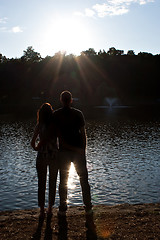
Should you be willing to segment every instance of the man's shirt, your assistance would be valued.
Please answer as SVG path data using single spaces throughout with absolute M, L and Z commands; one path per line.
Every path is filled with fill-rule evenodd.
M 83 140 L 81 134 L 80 129 L 85 126 L 85 120 L 83 114 L 80 110 L 73 108 L 68 107 L 64 107 L 57 110 L 53 113 L 53 119 L 55 126 L 56 126 L 59 140 L 59 149 L 62 150 L 69 150 L 73 151 L 77 148 L 83 148 Z

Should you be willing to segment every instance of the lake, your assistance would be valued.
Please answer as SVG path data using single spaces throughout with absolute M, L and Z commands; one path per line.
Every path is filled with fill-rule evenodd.
M 130 204 L 160 202 L 160 121 L 155 119 L 150 119 L 146 120 L 129 118 L 118 118 L 106 117 L 88 118 L 86 126 L 87 130 L 87 163 L 89 174 L 89 181 L 91 186 L 92 198 L 93 204 L 103 204 L 112 205 L 124 203 L 132 203 Z M 37 202 L 37 184 L 36 161 L 36 153 L 31 149 L 30 142 L 36 121 L 36 118 L 27 118 L 0 116 L 0 207 L 0 211 L 5 210 L 34 208 L 38 207 Z M 78 178 L 73 165 L 71 165 L 69 181 L 68 182 L 68 205 L 82 205 L 81 189 Z M 59 203 L 58 190 L 57 192 L 55 206 L 57 207 Z M 46 199 L 47 197 L 48 187 L 47 187 Z

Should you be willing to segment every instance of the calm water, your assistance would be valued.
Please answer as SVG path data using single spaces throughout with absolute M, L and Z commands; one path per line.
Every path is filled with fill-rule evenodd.
M 87 120 L 87 127 L 88 143 L 87 154 L 89 177 L 92 193 L 93 204 L 107 204 L 111 205 L 123 203 L 139 203 L 160 202 L 160 122 L 156 121 L 120 120 L 115 120 L 104 118 L 101 120 Z M 35 123 L 35 119 L 16 120 L 18 119 L 7 120 L 8 118 L 1 117 L 0 124 L 0 210 L 20 209 L 37 207 L 37 177 L 35 165 L 36 153 L 30 148 L 30 141 L 33 131 Z M 70 176 L 68 184 L 69 189 L 68 196 L 68 205 L 82 205 L 81 190 L 78 178 L 72 165 L 70 171 Z M 58 206 L 59 200 L 57 192 L 55 205 Z

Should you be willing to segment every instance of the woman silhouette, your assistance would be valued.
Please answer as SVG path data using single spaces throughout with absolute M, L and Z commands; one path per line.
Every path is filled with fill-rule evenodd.
M 52 214 L 52 206 L 54 205 L 56 190 L 56 183 L 58 170 L 57 157 L 58 150 L 57 146 L 57 142 L 56 131 L 54 127 L 52 119 L 53 111 L 52 106 L 48 103 L 44 103 L 40 108 L 37 113 L 37 124 L 35 128 L 33 136 L 31 141 L 31 145 L 35 151 L 39 151 L 38 152 L 36 160 L 36 166 L 38 178 L 38 204 L 40 208 L 40 217 L 44 217 L 45 213 L 44 207 L 45 205 L 45 191 L 46 187 L 47 171 L 47 167 L 49 167 L 49 198 L 48 209 L 47 214 L 50 215 Z

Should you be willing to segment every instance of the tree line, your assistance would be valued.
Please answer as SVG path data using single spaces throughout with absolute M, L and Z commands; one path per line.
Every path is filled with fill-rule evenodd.
M 1 54 L 0 55 L 0 105 L 7 106 L 11 105 L 32 107 L 34 104 L 46 101 L 52 102 L 57 107 L 59 103 L 59 96 L 60 92 L 66 89 L 72 92 L 77 101 L 77 104 L 83 107 L 102 105 L 106 104 L 105 101 L 106 98 L 117 98 L 121 104 L 134 105 L 158 104 L 160 97 L 160 54 L 155 55 L 145 52 L 141 52 L 136 55 L 133 50 L 129 50 L 125 55 L 123 50 L 118 50 L 113 47 L 106 51 L 105 50 L 97 52 L 92 48 L 81 52 L 80 56 L 68 55 L 64 52 L 59 52 L 52 56 L 47 56 L 44 58 L 30 46 L 24 52 L 22 57 L 9 59 Z

